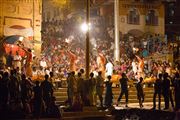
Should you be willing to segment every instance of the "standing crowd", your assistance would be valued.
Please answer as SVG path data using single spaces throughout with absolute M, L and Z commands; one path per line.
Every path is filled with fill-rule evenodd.
M 53 86 L 51 82 L 49 82 L 50 77 L 47 75 L 44 76 L 44 80 L 40 83 L 39 81 L 32 81 L 31 78 L 26 77 L 26 75 L 21 73 L 18 68 L 16 69 L 10 69 L 12 70 L 5 69 L 1 69 L 0 74 L 0 116 L 4 116 L 6 118 L 11 117 L 9 116 L 16 117 L 21 117 L 29 115 L 32 117 L 38 118 L 42 116 L 56 117 L 60 117 L 60 113 L 58 108 L 55 103 L 55 98 L 53 95 Z
M 113 103 L 112 79 L 110 75 L 108 75 L 106 81 L 102 76 L 102 72 L 100 71 L 97 76 L 93 73 L 90 73 L 89 79 L 87 80 L 82 76 L 84 76 L 84 72 L 82 69 L 77 73 L 77 77 L 74 72 L 70 72 L 67 77 L 68 89 L 67 94 L 68 92 L 68 99 L 67 103 L 73 108 L 77 108 L 77 104 L 80 104 L 81 107 L 78 109 L 81 110 L 82 105 L 97 105 L 97 98 L 99 98 L 99 106 L 104 107 L 112 107 Z M 152 110 L 157 109 L 156 106 L 156 98 L 158 94 L 158 108 L 159 110 L 163 109 L 161 104 L 162 98 L 164 99 L 165 107 L 163 110 L 168 110 L 170 107 L 169 101 L 171 103 L 171 107 L 174 111 L 179 110 L 180 106 L 180 94 L 178 94 L 180 91 L 180 79 L 179 72 L 176 72 L 173 77 L 169 76 L 167 72 L 163 72 L 165 73 L 160 73 L 156 79 L 152 84 L 154 87 L 153 101 L 153 105 Z M 125 107 L 128 107 L 128 98 L 129 94 L 128 90 L 130 85 L 129 83 L 132 81 L 137 91 L 137 100 L 138 98 L 140 109 L 141 107 L 142 109 L 144 100 L 146 99 L 144 90 L 143 89 L 144 84 L 146 84 L 143 78 L 141 77 L 136 81 L 130 80 L 125 73 L 122 73 L 122 76 L 119 80 L 120 88 L 120 94 L 117 100 L 116 105 L 117 107 L 121 101 L 123 95 L 125 95 Z M 103 98 L 103 92 L 105 88 L 105 95 Z M 77 103 L 77 99 L 78 99 L 79 103 Z

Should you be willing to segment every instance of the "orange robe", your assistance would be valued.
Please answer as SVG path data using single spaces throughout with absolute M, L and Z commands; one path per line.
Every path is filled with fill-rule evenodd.
M 26 69 L 26 73 L 27 77 L 32 77 L 32 53 L 26 52 L 27 55 L 25 67 Z
M 98 71 L 101 71 L 102 72 L 102 76 L 105 77 L 105 67 L 106 59 L 102 53 L 99 53 L 98 57 L 97 58 Z
M 70 70 L 71 71 L 75 71 L 76 70 L 75 61 L 77 60 L 77 56 L 73 53 L 69 51 L 68 53 L 70 60 L 70 68 L 69 66 Z

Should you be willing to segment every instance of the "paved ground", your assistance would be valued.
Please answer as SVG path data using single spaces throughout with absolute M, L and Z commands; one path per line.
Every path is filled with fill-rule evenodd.
M 140 108 L 138 103 L 130 103 L 129 105 L 128 103 L 128 108 L 124 106 L 126 105 L 122 104 L 117 105 L 119 106 L 114 105 L 115 109 L 118 109 L 116 110 L 121 109 L 125 109 L 136 108 Z M 152 109 L 153 105 L 153 103 L 151 102 L 147 102 L 143 104 L 143 108 L 141 109 Z M 162 102 L 161 104 L 161 108 L 163 111 L 164 107 L 164 102 Z M 166 111 L 173 111 L 172 107 L 170 106 L 169 110 Z M 158 103 L 156 103 L 156 108 L 158 105 Z
M 128 109 L 135 108 L 139 108 L 139 104 L 137 103 L 132 103 L 128 104 L 128 108 L 127 106 L 126 108 L 124 104 L 119 104 L 118 106 L 114 105 L 115 109 L 119 110 L 122 109 Z M 153 103 L 151 102 L 147 103 L 142 104 L 145 106 L 141 109 L 151 109 L 153 107 Z M 41 118 L 38 120 L 57 120 L 59 119 L 51 118 Z M 164 102 L 161 103 L 161 107 L 163 110 L 164 106 Z M 167 110 L 168 111 L 173 111 L 171 107 L 169 108 L 171 109 Z M 31 119 L 24 119 L 27 120 L 33 120 Z M 179 111 L 178 113 L 180 113 Z

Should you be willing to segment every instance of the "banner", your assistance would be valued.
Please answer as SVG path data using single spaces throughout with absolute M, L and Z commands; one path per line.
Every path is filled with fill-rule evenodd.
M 4 35 L 7 36 L 18 35 L 26 37 L 29 37 L 33 36 L 33 29 L 31 28 L 20 29 L 10 28 L 11 27 L 4 26 Z

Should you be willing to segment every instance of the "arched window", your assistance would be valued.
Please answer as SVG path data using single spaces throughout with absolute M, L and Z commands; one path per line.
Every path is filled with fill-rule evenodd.
M 155 11 L 156 10 L 149 10 L 146 16 L 146 25 L 158 25 L 158 17 Z
M 139 14 L 137 10 L 137 9 L 134 8 L 130 10 L 127 17 L 128 21 L 128 24 L 139 24 Z

